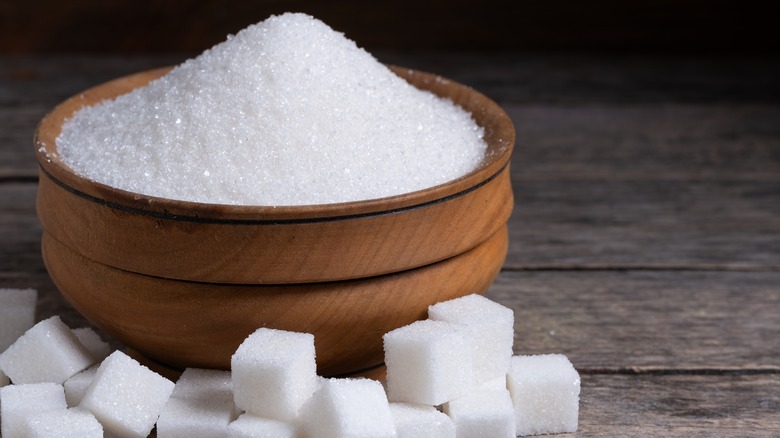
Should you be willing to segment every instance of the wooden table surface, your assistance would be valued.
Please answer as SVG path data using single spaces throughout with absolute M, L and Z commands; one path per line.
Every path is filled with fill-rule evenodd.
M 516 205 L 510 223 L 511 242 L 505 266 L 488 296 L 516 311 L 516 354 L 562 353 L 568 356 L 582 376 L 580 436 L 780 436 L 780 57 L 752 55 L 655 55 L 378 53 L 381 61 L 439 73 L 479 89 L 504 107 L 515 122 L 519 138 L 511 169 Z M 39 251 L 41 229 L 34 211 L 38 169 L 32 153 L 32 134 L 37 121 L 58 102 L 79 91 L 117 76 L 181 61 L 183 56 L 71 56 L 0 57 L 0 286 L 39 289 L 38 319 L 56 314 L 73 327 L 87 324 L 58 294 L 44 268 Z

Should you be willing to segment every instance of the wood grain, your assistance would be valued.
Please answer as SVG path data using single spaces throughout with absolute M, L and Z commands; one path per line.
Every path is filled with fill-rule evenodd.
M 780 432 L 780 423 L 776 415 L 780 407 L 780 378 L 777 374 L 757 375 L 652 375 L 632 376 L 608 375 L 582 375 L 582 386 L 580 402 L 580 422 L 577 434 L 559 436 L 614 437 L 643 437 L 656 436 L 671 437 L 776 437 Z
M 721 370 L 757 370 L 780 372 L 780 296 L 777 292 L 780 272 L 618 271 L 600 271 L 512 272 L 504 270 L 486 296 L 515 309 L 515 352 L 519 354 L 536 354 L 560 352 L 568 355 L 577 369 L 587 372 L 633 373 L 660 370 L 683 370 L 709 372 Z
M 513 180 L 518 182 L 531 181 L 613 182 L 617 185 L 629 181 L 665 182 L 670 181 L 720 181 L 725 182 L 764 181 L 780 181 L 780 107 L 769 103 L 720 104 L 683 103 L 665 104 L 612 104 L 595 103 L 584 105 L 534 105 L 510 104 L 504 105 L 518 129 L 517 147 L 512 160 Z
M 762 269 L 777 270 L 780 264 L 780 181 L 756 182 L 721 181 L 711 182 L 631 180 L 627 181 L 517 181 L 514 185 L 516 206 L 509 222 L 511 238 L 507 269 L 558 268 L 693 268 Z
M 180 369 L 188 367 L 229 369 L 231 356 L 242 341 L 259 327 L 266 327 L 314 334 L 317 351 L 318 372 L 326 376 L 348 374 L 379 365 L 383 359 L 382 337 L 385 333 L 425 317 L 428 305 L 474 293 L 484 293 L 498 274 L 506 251 L 507 232 L 504 228 L 477 247 L 444 261 L 392 274 L 346 281 L 290 284 L 224 284 L 180 281 L 132 273 L 98 263 L 72 250 L 45 233 L 43 239 L 43 258 L 49 273 L 62 294 L 91 322 L 128 346 L 158 362 Z

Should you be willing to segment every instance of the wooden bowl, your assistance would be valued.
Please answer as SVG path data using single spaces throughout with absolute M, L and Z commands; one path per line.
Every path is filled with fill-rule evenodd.
M 506 222 L 514 205 L 508 166 L 514 142 L 514 129 L 508 116 L 498 105 L 474 90 L 438 76 L 395 67 L 394 72 L 416 86 L 448 98 L 465 108 L 484 129 L 489 151 L 478 168 L 465 176 L 441 185 L 402 195 L 365 201 L 309 206 L 231 206 L 171 200 L 123 191 L 82 177 L 60 161 L 56 141 L 63 122 L 81 107 L 123 94 L 166 73 L 167 67 L 121 78 L 86 91 L 63 102 L 41 121 L 34 139 L 40 169 L 37 211 L 44 230 L 42 251 L 47 268 L 62 294 L 93 323 L 140 353 L 164 364 L 181 368 L 191 366 L 225 368 L 240 341 L 260 325 L 314 333 L 320 372 L 326 375 L 350 373 L 381 362 L 381 334 L 425 316 L 426 305 L 465 294 L 486 291 L 503 263 L 507 245 Z

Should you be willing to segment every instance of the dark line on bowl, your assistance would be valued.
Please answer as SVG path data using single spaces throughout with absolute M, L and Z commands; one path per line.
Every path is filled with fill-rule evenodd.
M 39 166 L 43 173 L 53 182 L 70 193 L 92 202 L 117 210 L 160 219 L 198 223 L 241 225 L 265 225 L 317 223 L 356 219 L 376 216 L 389 215 L 442 203 L 465 195 L 480 188 L 498 177 L 508 166 L 510 160 L 507 160 L 494 174 L 477 184 L 459 192 L 440 198 L 418 204 L 392 209 L 373 212 L 314 218 L 290 219 L 223 219 L 182 215 L 146 210 L 127 206 L 117 203 L 104 200 L 80 191 L 62 182 L 50 174 L 43 166 Z

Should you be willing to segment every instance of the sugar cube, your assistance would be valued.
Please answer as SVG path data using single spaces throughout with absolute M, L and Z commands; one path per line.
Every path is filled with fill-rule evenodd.
M 515 421 L 515 413 L 510 395 L 507 389 L 499 390 L 484 390 L 474 391 L 450 401 L 443 406 L 443 411 L 454 421 L 458 437 L 477 437 L 482 436 L 494 438 L 507 437 L 515 437 L 516 426 Z
M 318 381 L 316 370 L 314 339 L 313 335 L 265 328 L 260 328 L 246 338 L 231 358 L 232 378 L 235 404 L 238 408 L 259 416 L 282 420 L 290 420 L 296 417 L 300 408 L 316 390 Z
M 0 369 L 0 387 L 3 387 L 9 384 L 10 384 L 10 380 Z
M 240 416 L 228 426 L 228 438 L 296 438 L 298 435 L 296 424 L 259 417 L 246 413 Z
M 393 418 L 398 438 L 455 438 L 456 434 L 455 424 L 448 416 L 431 406 L 398 402 L 390 403 L 390 408 Z
M 159 415 L 173 391 L 174 383 L 150 370 L 120 351 L 115 351 L 101 363 L 92 382 L 86 391 L 79 406 L 92 412 L 104 428 L 107 434 L 131 437 L 146 437 L 153 427 Z
M 35 318 L 35 312 L 37 297 L 37 291 L 33 289 L 16 289 L 0 288 L 0 354 L 4 351 L 29 329 L 34 326 Z
M 66 400 L 69 407 L 77 407 L 84 395 L 87 389 L 92 382 L 99 366 L 95 365 L 83 371 L 78 373 L 67 380 L 64 384 L 64 388 Z
M 514 327 L 514 314 L 512 310 L 481 295 L 472 294 L 466 296 L 439 303 L 429 306 L 428 313 L 430 319 L 465 325 L 474 331 L 476 339 L 476 347 L 474 351 L 474 360 L 475 378 L 477 382 L 484 382 L 493 378 L 505 376 L 509 367 L 509 360 L 513 353 Z
M 430 405 L 439 405 L 467 392 L 474 386 L 472 359 L 472 352 L 474 348 L 473 338 L 470 333 L 461 326 L 443 321 L 421 320 L 387 333 L 383 336 L 387 377 L 388 396 L 390 400 Z
M 181 399 L 229 399 L 232 403 L 233 397 L 231 371 L 210 369 L 192 368 L 186 368 L 176 382 L 172 396 Z
M 233 420 L 234 408 L 232 399 L 217 398 L 213 399 L 194 398 L 184 399 L 170 397 L 157 421 L 157 438 L 205 438 L 226 437 L 229 423 Z
M 496 390 L 500 390 L 507 389 L 506 375 L 502 375 L 502 376 L 490 379 L 490 380 L 481 383 L 477 385 L 476 390 L 489 390 L 491 389 Z
M 24 422 L 29 415 L 41 412 L 47 412 L 67 409 L 67 406 L 62 385 L 48 382 L 44 383 L 10 385 L 0 388 L 0 417 L 2 421 L 0 428 L 0 435 L 5 438 L 24 437 Z
M 111 352 L 111 347 L 107 342 L 103 341 L 95 330 L 89 327 L 84 327 L 82 328 L 73 329 L 73 333 L 82 344 L 92 355 L 97 363 L 106 358 Z
M 0 356 L 0 369 L 16 384 L 49 382 L 62 384 L 70 377 L 92 365 L 96 361 L 78 340 L 69 327 L 62 322 L 59 317 L 55 316 L 36 324 L 26 332 L 4 352 Z
M 578 415 L 580 384 L 580 376 L 566 356 L 558 354 L 512 357 L 507 382 L 514 406 L 516 417 L 516 434 L 520 436 L 570 432 L 576 432 L 578 425 Z
M 333 378 L 322 380 L 319 388 L 302 409 L 301 420 L 304 429 L 308 436 L 324 438 L 333 437 L 349 438 L 354 437 L 395 437 L 395 428 L 387 397 L 381 384 L 374 380 L 362 378 L 356 379 Z
M 91 412 L 82 409 L 72 408 L 65 410 L 60 410 L 48 412 L 39 412 L 26 417 L 24 424 L 24 438 L 103 438 L 103 428 Z

